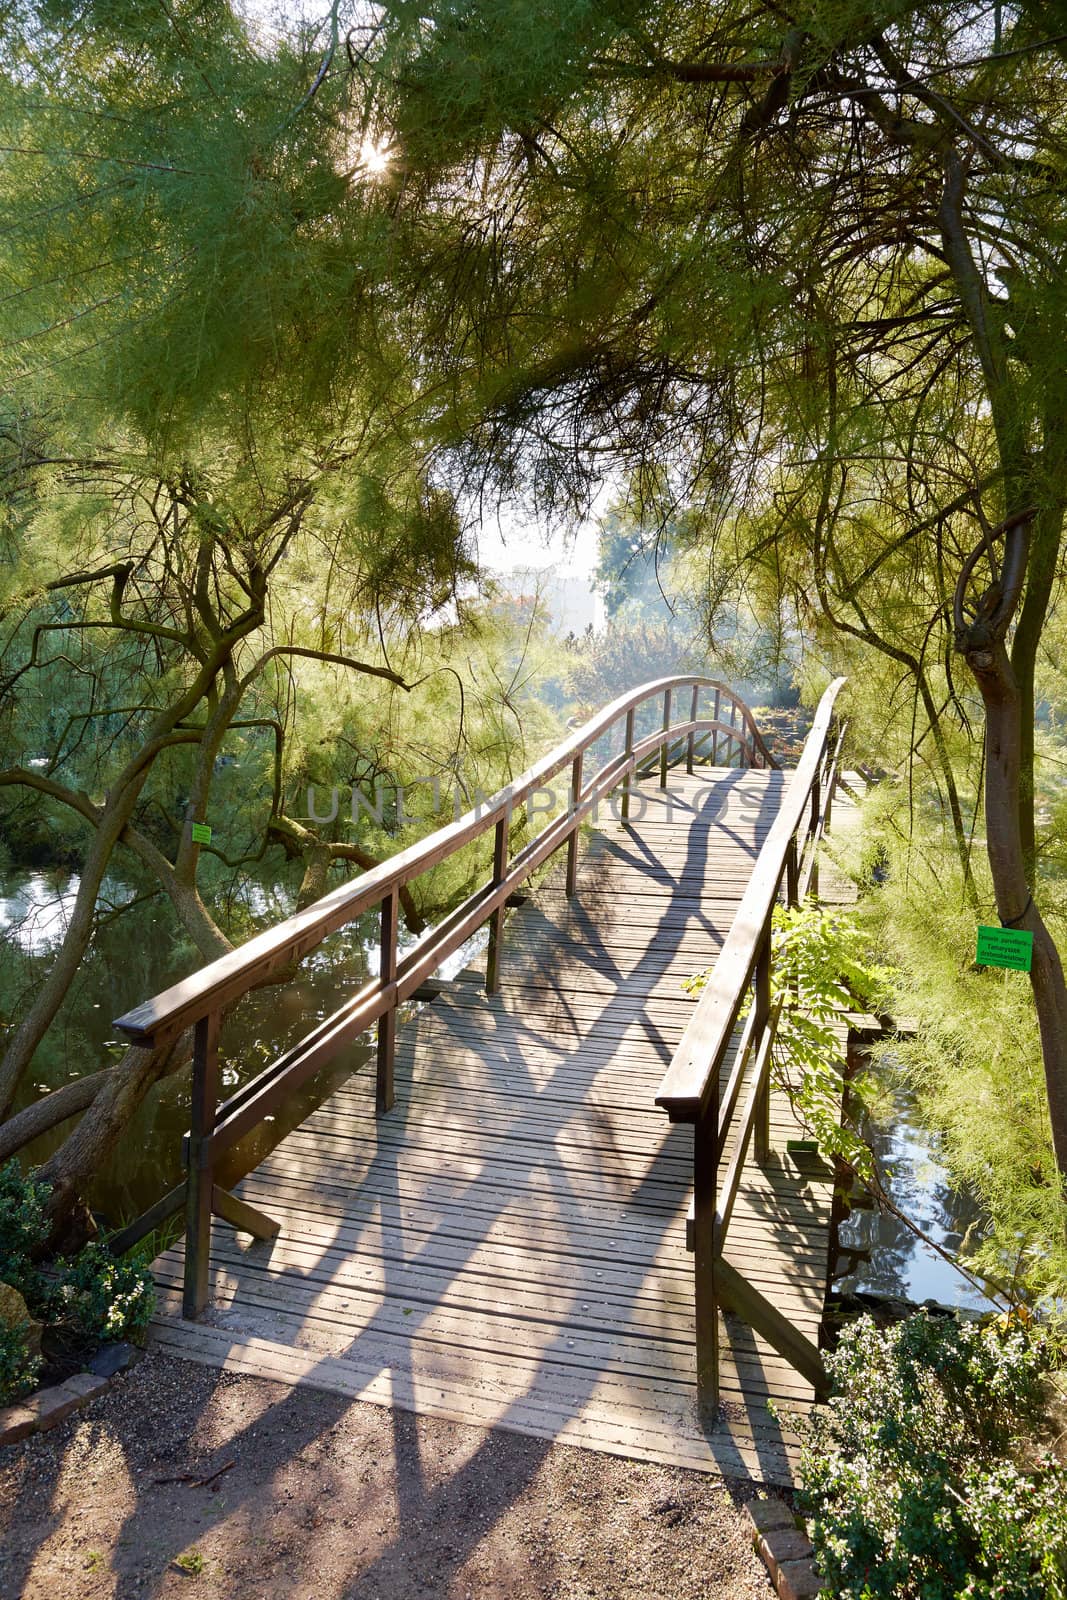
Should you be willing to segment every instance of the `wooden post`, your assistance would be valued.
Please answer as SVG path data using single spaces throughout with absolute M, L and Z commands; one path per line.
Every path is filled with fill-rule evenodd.
M 671 715 L 672 692 L 669 688 L 664 695 L 663 730 L 665 737 L 660 752 L 660 789 L 666 791 L 669 760 L 669 734 Z
M 395 1102 L 394 1071 L 396 1028 L 396 1007 L 392 1006 L 378 1019 L 377 1034 L 376 1104 L 376 1114 L 381 1115 L 391 1110 Z M 380 981 L 383 987 L 395 981 L 397 966 L 398 887 L 394 888 L 382 901 L 380 911 Z
M 695 732 L 691 731 L 687 741 L 687 750 L 686 769 L 688 774 L 692 775 L 694 771 L 695 745 Z M 690 720 L 691 724 L 697 720 L 699 692 L 699 685 L 694 684 L 691 697 Z
M 625 728 L 625 753 L 629 755 L 633 751 L 634 739 L 635 712 L 632 708 L 627 712 Z M 632 781 L 632 772 L 627 771 L 623 781 L 622 820 L 628 820 L 630 813 L 630 804 Z
M 717 1252 L 715 1223 L 718 1156 L 718 1105 L 716 1097 L 711 1107 L 705 1110 L 694 1125 L 694 1202 L 693 1229 L 697 1398 L 701 1420 L 713 1425 L 718 1419 L 719 1397 L 719 1337 L 716 1274 Z
M 786 862 L 787 904 L 790 908 L 796 908 L 799 903 L 799 880 L 797 842 L 795 833 L 789 843 Z
M 813 899 L 817 899 L 819 890 L 818 853 L 818 846 L 816 838 L 820 818 L 821 786 L 818 774 L 813 782 L 810 827 L 810 832 L 812 839 L 812 851 L 811 870 L 809 878 L 809 893 Z
M 771 1009 L 771 927 L 769 921 L 763 935 L 763 940 L 757 960 L 755 979 L 753 1045 L 754 1059 L 758 1059 L 760 1045 L 763 1039 Z M 766 1165 L 770 1156 L 770 1064 L 769 1059 L 763 1085 L 757 1097 L 753 1127 L 754 1154 L 758 1164 Z
M 825 800 L 823 810 L 823 828 L 824 836 L 829 833 L 831 822 L 832 805 L 836 786 L 838 769 L 835 761 L 831 756 L 830 775 L 826 788 Z
M 496 993 L 499 987 L 500 964 L 505 912 L 505 908 L 502 904 L 492 912 L 489 921 L 489 939 L 486 970 L 486 992 L 490 994 Z M 494 844 L 493 872 L 492 883 L 499 886 L 506 874 L 508 851 L 510 814 L 505 814 L 496 824 Z
M 221 1015 L 216 1010 L 195 1023 L 190 1133 L 188 1142 L 186 1200 L 186 1231 L 183 1296 L 183 1317 L 195 1319 L 206 1307 L 208 1292 L 212 1181 L 210 1142 L 215 1123 L 219 1076 L 218 1045 Z
M 570 801 L 572 813 L 572 831 L 569 837 L 566 870 L 566 895 L 571 898 L 575 894 L 578 857 L 578 825 L 575 815 L 581 795 L 583 762 L 583 752 L 579 752 L 572 764 Z
M 719 734 L 717 729 L 712 732 L 712 745 L 711 762 L 713 766 L 717 765 L 718 755 Z M 714 695 L 713 720 L 718 722 L 720 715 L 721 691 L 717 688 Z

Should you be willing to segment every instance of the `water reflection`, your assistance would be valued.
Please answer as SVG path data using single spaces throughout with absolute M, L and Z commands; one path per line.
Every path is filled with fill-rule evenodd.
M 120 1058 L 127 1045 L 113 1030 L 111 1020 L 202 964 L 161 897 L 138 900 L 139 886 L 121 879 L 107 879 L 100 899 L 105 910 L 128 904 L 123 915 L 103 922 L 49 1035 L 40 1048 L 15 1110 L 66 1081 Z M 294 982 L 250 992 L 224 1023 L 220 1044 L 224 1092 L 228 1094 L 257 1074 L 339 1006 L 379 968 L 378 916 L 374 911 L 332 935 L 304 961 Z M 112 1161 L 94 1183 L 89 1198 L 92 1207 L 116 1225 L 139 1214 L 181 1180 L 180 1142 L 189 1125 L 189 1073 L 184 1071 L 158 1085 L 139 1110 Z M 66 927 L 79 883 L 75 874 L 53 871 L 0 875 L 0 989 L 8 1021 L 21 1015 L 45 973 Z M 366 1034 L 346 1048 L 296 1095 L 286 1112 L 248 1136 L 229 1154 L 221 1179 L 226 1184 L 257 1163 L 280 1138 L 351 1073 L 368 1067 L 373 1055 L 371 1037 Z M 246 936 L 294 910 L 294 892 L 282 882 L 245 882 L 231 899 L 228 912 L 247 913 Z M 72 1126 L 68 1124 L 37 1140 L 23 1155 L 30 1164 L 40 1163 L 60 1144 Z M 465 966 L 485 941 L 481 933 L 441 969 L 447 978 Z
M 889 1112 L 864 1129 L 873 1147 L 892 1202 L 938 1244 L 953 1254 L 977 1244 L 985 1235 L 985 1216 L 972 1194 L 954 1186 L 940 1156 L 938 1136 L 920 1125 L 913 1096 L 895 1077 L 888 1080 Z M 988 1311 L 990 1300 L 894 1216 L 875 1211 L 854 1210 L 840 1228 L 841 1249 L 869 1252 L 869 1260 L 862 1260 L 836 1283 L 836 1288 L 904 1298 L 919 1304 L 930 1297 L 941 1304 Z

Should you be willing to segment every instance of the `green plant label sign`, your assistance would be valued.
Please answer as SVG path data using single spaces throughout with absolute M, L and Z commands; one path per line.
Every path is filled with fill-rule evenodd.
M 1030 931 L 1005 928 L 979 926 L 977 936 L 977 951 L 976 960 L 978 964 L 1029 972 L 1032 966 L 1033 935 Z
M 212 836 L 212 830 L 210 826 L 202 823 L 192 823 L 192 840 L 197 843 L 204 844 L 210 844 Z

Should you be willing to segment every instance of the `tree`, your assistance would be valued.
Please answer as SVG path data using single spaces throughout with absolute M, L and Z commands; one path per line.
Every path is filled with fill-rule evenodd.
M 1056 1155 L 1067 1172 L 1067 1000 L 1058 952 L 1039 911 L 1042 857 L 1034 813 L 1034 664 L 1060 569 L 1067 448 L 1063 421 L 1065 41 L 1052 6 L 898 5 L 878 20 L 859 2 L 754 11 L 720 0 L 640 8 L 633 0 L 478 0 L 331 13 L 322 25 L 265 49 L 218 0 L 152 13 L 131 0 L 90 16 L 57 0 L 24 9 L 6 44 L 7 216 L 21 243 L 7 261 L 11 380 L 38 389 L 55 363 L 76 363 L 82 403 L 137 420 L 148 438 L 171 451 L 192 423 L 224 414 L 308 417 L 326 401 L 364 417 L 462 506 L 488 493 L 529 495 L 540 509 L 584 506 L 607 474 L 627 483 L 630 513 L 653 528 L 683 515 L 699 547 L 711 613 L 738 599 L 880 661 L 913 698 L 915 735 L 944 796 L 966 892 L 978 902 L 955 719 L 985 707 L 988 863 L 1000 917 L 1034 932 L 1034 983 Z M 968 690 L 953 663 L 954 634 L 972 676 Z M 984 594 L 971 595 L 981 561 L 991 563 Z
M 388 13 L 372 52 L 376 111 L 401 151 L 398 196 L 425 220 L 418 270 L 447 285 L 432 342 L 439 383 L 454 382 L 477 340 L 462 469 L 527 475 L 552 495 L 579 498 L 608 466 L 628 472 L 636 511 L 659 519 L 678 508 L 703 519 L 703 540 L 715 563 L 713 599 L 769 584 L 806 626 L 816 617 L 888 659 L 918 697 L 917 736 L 931 743 L 971 899 L 969 830 L 944 718 L 971 710 L 952 666 L 953 645 L 967 663 L 985 711 L 987 855 L 999 916 L 1034 933 L 1033 981 L 1057 1160 L 1067 1174 L 1067 998 L 1058 951 L 1041 915 L 1034 803 L 1034 671 L 1039 643 L 1060 571 L 1067 463 L 1064 396 L 1065 46 L 1054 9 L 1040 4 L 899 6 L 880 22 L 862 5 L 752 12 L 725 2 L 648 9 L 560 0 L 537 10 L 472 3 L 438 10 L 428 31 L 402 10 Z M 978 596 L 969 590 L 982 561 L 991 569 Z M 454 199 L 465 166 L 480 176 Z

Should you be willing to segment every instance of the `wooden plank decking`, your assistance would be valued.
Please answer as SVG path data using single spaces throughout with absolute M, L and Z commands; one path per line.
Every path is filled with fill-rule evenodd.
M 508 920 L 499 995 L 459 981 L 402 1028 L 397 1046 L 397 1107 L 375 1122 L 373 1073 L 357 1075 L 280 1144 L 237 1192 L 283 1224 L 277 1240 L 255 1243 L 216 1221 L 211 1232 L 211 1309 L 195 1324 L 180 1320 L 181 1245 L 155 1263 L 163 1298 L 155 1341 L 185 1358 L 358 1396 L 366 1400 L 645 1459 L 787 1483 L 796 1442 L 766 1401 L 806 1410 L 810 1387 L 748 1327 L 728 1318 L 722 1365 L 723 1417 L 711 1430 L 701 1426 L 695 1406 L 692 1261 L 684 1245 L 692 1173 L 692 1129 L 669 1124 L 652 1099 L 693 1005 L 681 980 L 714 962 L 790 774 L 775 771 L 699 769 L 695 776 L 670 773 L 670 801 L 647 779 L 636 792 L 630 824 L 604 817 L 582 862 L 576 900 L 568 903 L 555 877 Z M 730 1229 L 727 1257 L 812 1339 L 816 1337 L 825 1285 L 830 1191 L 787 1160 L 784 1143 L 796 1130 L 784 1095 L 772 1099 L 773 1163 L 747 1166 Z

